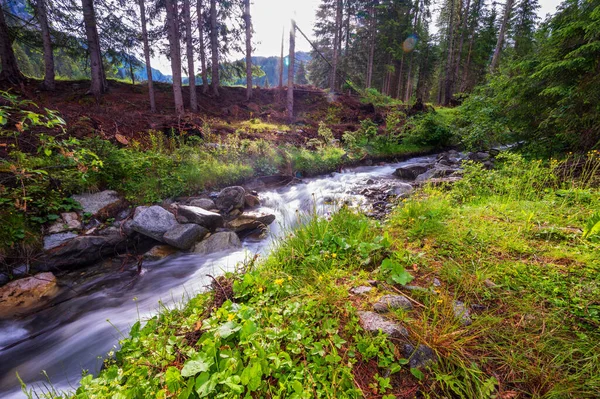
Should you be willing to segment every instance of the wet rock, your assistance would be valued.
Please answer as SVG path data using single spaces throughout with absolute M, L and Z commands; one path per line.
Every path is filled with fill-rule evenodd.
M 413 308 L 412 304 L 406 297 L 398 295 L 383 295 L 373 306 L 374 310 L 379 313 L 384 313 L 390 310 L 400 309 L 409 310 Z
M 181 223 L 194 223 L 212 231 L 223 226 L 224 222 L 222 215 L 204 209 L 199 207 L 181 205 L 177 207 L 177 220 Z
M 470 316 L 470 312 L 463 302 L 459 301 L 454 301 L 453 304 L 453 310 L 455 318 L 456 318 L 460 321 L 462 325 L 467 326 L 473 323 Z
M 244 207 L 245 199 L 245 191 L 243 187 L 235 186 L 224 188 L 217 196 L 215 202 L 216 205 L 219 210 L 227 213 L 235 209 L 241 209 Z
M 385 318 L 378 313 L 367 311 L 359 311 L 358 314 L 360 323 L 365 331 L 376 334 L 380 331 L 392 338 L 408 338 L 408 332 L 405 328 L 398 324 Z
M 143 254 L 143 261 L 156 261 L 161 260 L 165 258 L 174 254 L 178 253 L 180 251 L 175 247 L 168 245 L 165 244 L 161 245 L 157 245 L 151 248 L 150 250 Z
M 78 217 L 77 213 L 73 212 L 69 212 L 67 213 L 62 213 L 60 218 L 53 224 L 48 228 L 48 233 L 53 234 L 64 232 L 72 230 L 77 230 L 81 229 L 82 225 Z
M 94 216 L 104 218 L 109 216 L 113 213 L 117 212 L 124 203 L 116 191 L 108 190 L 91 194 L 74 195 L 72 198 L 82 206 L 83 213 L 88 213 Z
M 158 241 L 162 241 L 163 235 L 177 224 L 177 222 L 174 215 L 166 210 L 159 206 L 152 206 L 139 212 L 136 211 L 131 228 L 135 231 L 141 234 L 154 239 Z
M 48 250 L 41 256 L 37 258 L 33 266 L 37 270 L 43 271 L 60 270 L 71 270 L 83 266 L 97 262 L 103 258 L 116 255 L 123 252 L 127 249 L 127 238 L 118 234 L 108 234 L 108 231 L 106 235 L 87 235 L 77 236 L 63 243 L 62 245 L 54 247 Z
M 259 198 L 257 196 L 250 194 L 246 194 L 245 197 L 245 206 L 249 208 L 252 208 L 257 207 L 261 205 Z
M 487 160 L 490 159 L 490 154 L 486 152 L 480 152 L 471 153 L 468 155 L 468 159 L 475 161 L 477 161 L 482 162 Z
M 248 212 L 243 214 L 237 218 L 227 223 L 227 227 L 232 230 L 238 233 L 249 230 L 253 230 L 261 227 L 261 224 L 265 226 L 270 225 L 275 219 L 275 215 L 265 213 L 261 212 Z
M 356 295 L 364 295 L 372 291 L 373 287 L 371 286 L 357 286 L 359 287 L 354 287 L 349 290 L 350 293 Z
M 216 208 L 216 206 L 213 200 L 206 198 L 194 198 L 196 199 L 192 199 L 189 203 L 190 206 L 201 208 L 207 210 L 217 209 Z
M 163 235 L 163 241 L 168 244 L 180 249 L 186 250 L 192 247 L 197 242 L 203 238 L 210 232 L 205 228 L 196 224 L 177 224 Z
M 74 239 L 78 235 L 69 231 L 68 233 L 61 233 L 49 235 L 43 238 L 44 246 L 44 250 L 49 250 L 59 246 L 70 240 Z
M 240 239 L 234 232 L 219 232 L 209 236 L 208 238 L 196 244 L 193 250 L 194 253 L 203 254 L 209 254 L 229 250 L 241 248 L 242 246 Z
M 415 182 L 421 183 L 433 178 L 442 178 L 446 177 L 450 175 L 456 171 L 456 169 L 442 165 L 436 165 L 436 167 L 425 172 L 425 173 L 421 174 L 416 177 Z
M 0 288 L 0 318 L 7 318 L 19 314 L 26 313 L 42 306 L 55 296 L 58 292 L 56 277 L 51 272 L 39 273 L 34 276 L 21 279 L 15 280 L 5 285 Z
M 394 186 L 390 189 L 387 192 L 388 195 L 399 196 L 404 196 L 409 194 L 413 191 L 413 187 L 409 184 L 403 183 L 401 183 Z
M 373 179 L 368 179 L 365 183 L 365 184 L 370 185 L 375 184 L 375 180 Z
M 412 368 L 420 368 L 425 367 L 433 363 L 437 362 L 438 358 L 434 351 L 430 347 L 420 344 L 415 347 L 414 345 L 410 344 L 404 344 L 402 348 L 402 352 L 403 356 L 409 360 L 409 366 Z
M 28 274 L 29 274 L 30 269 L 29 265 L 25 264 L 12 268 L 12 273 L 13 277 L 24 277 Z
M 428 171 L 432 166 L 431 164 L 411 164 L 400 167 L 392 174 L 397 177 L 408 180 L 414 180 L 420 175 Z

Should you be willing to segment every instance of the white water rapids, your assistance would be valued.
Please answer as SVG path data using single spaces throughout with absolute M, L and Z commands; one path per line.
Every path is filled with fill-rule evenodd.
M 358 206 L 365 198 L 357 193 L 364 187 L 368 179 L 378 180 L 393 179 L 392 172 L 404 164 L 433 161 L 435 156 L 415 158 L 400 163 L 354 168 L 330 175 L 307 179 L 301 184 L 260 192 L 262 205 L 259 210 L 277 215 L 276 220 L 270 227 L 271 233 L 268 238 L 259 242 L 244 242 L 244 248 L 235 252 L 214 254 L 207 256 L 183 253 L 155 262 L 144 262 L 142 275 L 131 271 L 120 272 L 118 267 L 92 266 L 59 278 L 59 284 L 68 285 L 64 290 L 71 294 L 70 299 L 22 319 L 0 321 L 0 398 L 9 399 L 26 397 L 20 390 L 16 372 L 28 386 L 40 390 L 47 381 L 43 371 L 57 390 L 75 390 L 84 369 L 97 374 L 102 364 L 102 358 L 117 346 L 119 340 L 139 318 L 146 319 L 156 313 L 160 306 L 173 306 L 184 303 L 188 297 L 206 289 L 210 282 L 208 275 L 216 276 L 227 271 L 233 271 L 238 263 L 256 254 L 267 255 L 278 238 L 298 224 L 298 212 L 308 213 L 315 209 L 321 214 L 334 211 L 335 205 L 327 205 L 323 199 L 328 198 L 349 200 Z

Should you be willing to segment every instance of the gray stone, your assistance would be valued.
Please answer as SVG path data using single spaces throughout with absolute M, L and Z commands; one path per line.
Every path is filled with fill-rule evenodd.
M 55 234 L 64 232 L 72 230 L 77 230 L 81 229 L 82 225 L 80 221 L 76 212 L 70 212 L 66 213 L 62 213 L 60 218 L 48 228 L 48 234 Z
M 453 310 L 455 318 L 459 320 L 460 321 L 462 325 L 467 326 L 473 323 L 470 316 L 470 312 L 463 302 L 459 301 L 454 301 L 453 304 Z
M 166 210 L 159 206 L 152 206 L 139 212 L 136 210 L 131 228 L 141 234 L 152 238 L 161 242 L 164 234 L 178 223 L 177 222 L 174 215 Z
M 222 227 L 224 222 L 223 218 L 220 214 L 206 210 L 199 207 L 181 205 L 177 207 L 177 220 L 181 223 L 193 223 L 199 225 L 208 229 L 213 230 L 219 227 Z
M 400 183 L 395 185 L 387 192 L 388 195 L 403 196 L 409 194 L 413 191 L 413 187 L 409 184 L 404 183 Z
M 133 216 L 134 219 L 139 215 L 145 211 L 150 207 L 147 206 L 139 206 L 135 208 Z
M 393 174 L 397 177 L 408 180 L 414 180 L 420 175 L 424 173 L 429 170 L 433 166 L 430 164 L 410 164 L 401 167 L 397 169 Z
M 249 208 L 252 208 L 257 207 L 261 205 L 259 198 L 255 195 L 250 194 L 246 194 L 245 197 L 245 206 Z
M 229 212 L 235 209 L 243 209 L 245 202 L 245 192 L 244 187 L 234 186 L 232 187 L 228 187 L 222 190 L 217 196 L 215 202 L 218 210 L 225 212 Z
M 209 210 L 216 209 L 216 206 L 213 200 L 206 198 L 194 198 L 196 199 L 192 199 L 189 203 L 190 206 L 201 208 L 205 210 Z
M 363 295 L 368 293 L 372 291 L 373 287 L 369 286 L 357 286 L 359 287 L 354 287 L 349 290 L 350 293 L 356 295 Z
M 408 331 L 400 325 L 385 318 L 378 313 L 367 311 L 359 311 L 357 313 L 359 317 L 360 323 L 364 330 L 371 333 L 378 333 L 379 331 L 393 338 L 408 338 Z
M 442 286 L 441 285 L 441 283 L 439 279 L 438 278 L 434 278 L 433 281 L 433 286 L 438 287 Z
M 275 218 L 275 215 L 265 213 L 261 212 L 247 212 L 233 220 L 227 223 L 227 227 L 234 231 L 238 233 L 249 230 L 253 230 L 260 227 L 261 224 L 267 226 L 274 222 Z
M 29 265 L 25 264 L 12 268 L 12 273 L 13 277 L 22 277 L 26 276 L 29 272 L 30 268 L 29 269 Z
M 70 232 L 66 233 L 61 233 L 49 235 L 43 238 L 44 244 L 44 250 L 49 250 L 53 248 L 57 247 L 74 238 L 77 237 L 77 234 Z
M 60 246 L 56 246 L 44 252 L 43 256 L 38 257 L 33 265 L 36 270 L 44 271 L 55 270 L 72 270 L 80 266 L 83 266 L 97 262 L 104 258 L 116 255 L 128 249 L 127 238 L 118 234 L 110 234 L 107 230 L 106 235 L 89 235 L 77 236 L 65 242 Z
M 384 313 L 390 310 L 398 309 L 411 310 L 413 307 L 412 303 L 404 296 L 396 295 L 384 295 L 373 305 L 373 309 L 379 313 Z
M 229 250 L 241 248 L 242 246 L 240 239 L 234 232 L 221 232 L 210 235 L 208 238 L 196 244 L 193 250 L 194 253 L 203 254 L 209 254 Z
M 163 241 L 168 244 L 180 249 L 186 250 L 192 247 L 196 242 L 200 240 L 210 232 L 205 228 L 196 224 L 178 224 L 163 234 Z
M 82 207 L 83 212 L 91 214 L 95 216 L 97 215 L 105 218 L 111 212 L 120 206 L 123 202 L 116 191 L 107 190 L 101 192 L 90 194 L 75 195 L 72 197 L 75 201 L 79 202 Z
M 430 347 L 420 344 L 415 347 L 414 345 L 410 344 L 404 344 L 402 350 L 403 356 L 409 360 L 409 366 L 412 368 L 419 368 L 424 367 L 433 363 L 437 362 L 438 358 L 434 351 Z
M 433 178 L 442 178 L 446 177 L 450 175 L 456 171 L 456 169 L 442 165 L 436 165 L 436 167 L 425 172 L 425 173 L 421 174 L 416 177 L 415 182 L 421 183 Z

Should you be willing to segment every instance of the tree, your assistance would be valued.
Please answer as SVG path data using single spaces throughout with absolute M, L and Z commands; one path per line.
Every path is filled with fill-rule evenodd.
M 180 35 L 179 34 L 178 17 L 177 0 L 166 0 L 165 2 L 167 18 L 169 49 L 171 68 L 172 72 L 174 100 L 175 104 L 175 110 L 177 114 L 182 114 L 184 110 L 182 94 L 181 62 L 181 58 L 179 40 Z
M 306 74 L 306 70 L 303 62 L 300 62 L 295 76 L 295 82 L 300 85 L 306 85 L 308 84 L 308 80 Z
M 17 62 L 12 45 L 12 41 L 10 37 L 4 14 L 4 0 L 0 0 L 0 55 L 2 70 L 0 73 L 0 80 L 6 80 L 14 84 L 18 83 L 24 78 L 18 67 Z
M 341 35 L 340 32 L 342 28 L 343 10 L 343 0 L 335 0 L 335 8 L 336 12 L 334 29 L 333 52 L 330 80 L 329 86 L 331 91 L 335 91 L 337 87 L 337 70 L 341 39 Z
M 250 8 L 250 0 L 244 0 L 244 13 L 246 44 L 246 83 L 247 89 L 246 98 L 249 102 L 252 96 L 252 42 L 251 44 L 252 36 L 252 30 Z
M 493 72 L 497 69 L 499 62 L 504 43 L 505 36 L 511 16 L 511 13 L 513 8 L 514 0 L 507 0 L 506 2 L 503 19 L 498 36 L 496 46 L 490 66 L 490 70 Z
M 156 112 L 155 96 L 154 92 L 152 72 L 151 65 L 150 54 L 150 50 L 148 41 L 148 37 L 146 19 L 145 7 L 144 0 L 139 0 L 140 14 L 142 33 L 142 38 L 144 49 L 144 54 L 148 78 L 147 77 L 150 106 L 151 112 Z
M 513 27 L 514 52 L 517 57 L 522 57 L 530 53 L 533 49 L 535 28 L 538 18 L 537 11 L 540 7 L 538 0 L 518 0 L 518 1 L 515 7 L 513 20 L 511 24 Z
M 195 75 L 194 58 L 192 40 L 191 14 L 190 7 L 190 0 L 183 0 L 183 11 L 186 34 L 185 38 L 186 42 L 186 54 L 188 66 L 188 75 L 190 98 L 190 109 L 195 112 L 197 109 L 197 98 L 195 80 Z
M 44 63 L 45 69 L 43 87 L 46 90 L 54 90 L 55 86 L 55 80 L 54 61 L 52 40 L 50 34 L 50 29 L 47 14 L 47 9 L 46 2 L 50 0 L 38 0 L 35 6 L 37 19 L 39 23 L 42 36 L 43 49 Z
M 199 48 L 201 67 L 202 69 L 201 74 L 202 78 L 203 94 L 206 94 L 208 91 L 208 76 L 207 67 L 205 46 L 204 39 L 204 32 L 205 28 L 204 23 L 204 15 L 203 0 L 198 0 L 197 3 L 198 30 L 199 34 Z
M 210 0 L 210 39 L 211 45 L 212 67 L 212 78 L 211 83 L 212 87 L 213 95 L 219 96 L 219 57 L 218 34 L 217 15 L 216 0 Z
M 94 0 L 82 0 L 82 5 L 85 29 L 88 49 L 88 53 L 90 58 L 91 80 L 91 84 L 90 93 L 92 94 L 97 98 L 107 90 L 107 86 L 103 63 L 97 27 L 96 17 L 94 9 Z
M 452 97 L 453 74 L 454 72 L 453 64 L 454 46 L 454 21 L 455 5 L 454 0 L 450 0 L 450 17 L 448 29 L 448 43 L 446 65 L 445 80 L 444 101 L 444 105 L 448 105 Z
M 295 22 L 293 19 L 292 22 L 290 32 L 289 56 L 288 75 L 288 81 L 287 104 L 287 115 L 289 122 L 293 121 L 294 95 L 294 71 L 295 49 L 295 33 L 296 27 Z

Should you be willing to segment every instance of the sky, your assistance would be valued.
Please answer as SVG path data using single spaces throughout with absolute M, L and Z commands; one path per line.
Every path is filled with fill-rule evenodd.
M 315 12 L 321 0 L 253 0 L 251 6 L 251 12 L 253 20 L 254 34 L 253 39 L 255 56 L 275 56 L 280 54 L 282 32 L 285 28 L 286 42 L 291 19 L 294 18 L 298 26 L 312 40 L 312 28 L 315 21 Z M 540 6 L 539 14 L 542 19 L 548 14 L 554 13 L 561 0 L 539 0 Z M 153 67 L 168 75 L 171 74 L 170 65 L 166 57 L 161 55 L 152 60 Z M 296 51 L 311 51 L 310 44 L 299 35 L 296 41 Z M 442 1 L 436 0 L 434 4 L 439 5 Z M 242 54 L 233 58 L 242 58 Z M 284 49 L 287 53 L 287 42 Z M 431 24 L 433 29 L 435 24 Z

